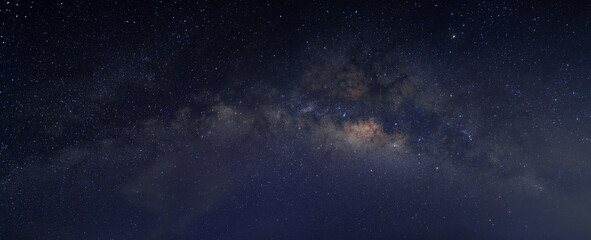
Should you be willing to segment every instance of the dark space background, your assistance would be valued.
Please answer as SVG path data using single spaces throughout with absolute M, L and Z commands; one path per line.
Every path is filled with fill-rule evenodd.
M 590 2 L 536 1 L 393 1 L 389 2 L 341 1 L 158 1 L 84 1 L 74 2 L 10 0 L 0 4 L 0 239 L 587 239 L 591 238 L 591 29 L 591 6 Z

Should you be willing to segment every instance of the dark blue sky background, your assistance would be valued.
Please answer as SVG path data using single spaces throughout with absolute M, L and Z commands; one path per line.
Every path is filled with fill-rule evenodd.
M 446 1 L 398 2 L 312 1 L 250 2 L 201 1 L 173 2 L 81 1 L 77 2 L 9 1 L 0 4 L 0 239 L 588 239 L 591 210 L 591 4 L 583 2 L 516 1 L 454 2 Z

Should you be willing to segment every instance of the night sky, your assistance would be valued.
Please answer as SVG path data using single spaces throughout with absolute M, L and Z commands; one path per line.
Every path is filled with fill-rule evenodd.
M 9 0 L 0 3 L 0 239 L 591 239 L 591 3 L 583 1 L 424 1 L 359 2 L 349 1 L 159 1 L 85 1 L 73 2 Z

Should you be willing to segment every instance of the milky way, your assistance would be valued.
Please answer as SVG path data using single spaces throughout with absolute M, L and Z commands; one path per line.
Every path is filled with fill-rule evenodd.
M 198 2 L 145 4 L 123 3 L 43 3 L 18 1 L 1 3 L 0 91 L 2 131 L 0 135 L 0 238 L 5 239 L 487 239 L 586 239 L 591 233 L 587 226 L 591 218 L 591 58 L 590 4 L 510 3 L 503 2 L 441 3 L 431 1 L 396 3 L 295 2 L 258 4 L 241 2 L 221 3 Z

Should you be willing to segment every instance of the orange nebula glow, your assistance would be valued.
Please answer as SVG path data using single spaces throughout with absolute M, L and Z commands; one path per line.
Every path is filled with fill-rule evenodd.
M 343 127 L 342 131 L 344 135 L 353 140 L 364 142 L 380 144 L 387 145 L 400 146 L 404 141 L 405 137 L 401 134 L 395 134 L 391 135 L 385 132 L 381 126 L 377 123 L 373 121 L 360 121 L 356 123 L 346 123 Z

